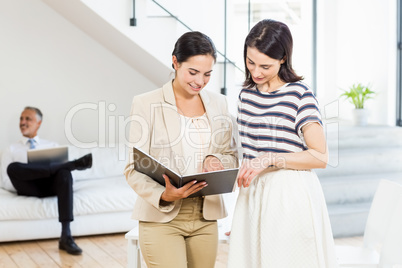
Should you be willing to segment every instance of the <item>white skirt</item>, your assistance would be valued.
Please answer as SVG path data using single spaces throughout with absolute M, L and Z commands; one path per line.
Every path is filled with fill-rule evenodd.
M 248 188 L 241 188 L 238 197 L 234 214 L 230 238 L 230 246 L 228 264 L 228 268 L 330 268 L 337 267 L 333 237 L 325 201 L 320 183 L 315 173 L 308 170 L 301 171 L 295 170 L 280 170 L 266 173 L 254 179 Z

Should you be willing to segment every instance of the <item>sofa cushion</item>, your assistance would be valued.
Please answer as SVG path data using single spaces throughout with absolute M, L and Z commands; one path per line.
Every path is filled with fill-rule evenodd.
M 124 145 L 120 144 L 110 145 L 104 148 L 98 147 L 89 149 L 85 149 L 79 148 L 73 146 L 69 146 L 69 161 L 77 159 L 87 154 L 92 153 L 93 157 L 93 164 L 92 168 L 80 171 L 73 171 L 72 173 L 74 180 L 85 180 L 90 179 L 110 177 L 117 176 L 122 176 L 127 160 L 128 154 L 127 149 Z
M 74 181 L 74 216 L 112 212 L 127 211 L 132 211 L 137 196 L 127 183 L 123 175 L 113 177 L 88 180 Z M 58 216 L 56 197 L 40 198 L 23 196 L 19 196 L 6 190 L 0 189 L 0 221 L 7 220 L 29 220 L 49 218 L 57 218 Z

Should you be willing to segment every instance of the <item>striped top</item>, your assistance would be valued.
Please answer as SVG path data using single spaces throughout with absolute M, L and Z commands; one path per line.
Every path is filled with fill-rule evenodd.
M 300 82 L 294 83 L 287 83 L 276 91 L 268 93 L 259 91 L 258 89 L 244 89 L 239 93 L 238 110 L 238 116 L 237 120 L 238 124 L 244 159 L 251 159 L 268 152 L 279 153 L 286 153 L 299 152 L 307 149 L 301 129 L 301 127 L 310 122 L 317 122 L 322 125 L 320 112 L 318 107 L 318 103 L 312 91 L 304 84 Z

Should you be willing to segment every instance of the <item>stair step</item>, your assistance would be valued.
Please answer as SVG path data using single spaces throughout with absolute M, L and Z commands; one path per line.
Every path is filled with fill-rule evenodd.
M 397 172 L 393 173 L 388 173 L 368 174 L 333 177 L 326 177 L 320 178 L 320 180 L 326 201 L 327 205 L 334 204 L 344 204 L 358 202 L 371 202 L 376 190 L 377 190 L 378 184 L 381 179 L 387 179 L 402 184 L 402 172 Z
M 350 149 L 342 149 L 337 152 L 330 152 L 330 158 L 326 169 L 317 169 L 316 172 L 319 177 L 366 174 L 388 172 L 402 172 L 402 147 L 392 146 L 385 147 L 381 147 L 371 148 L 373 147 Z
M 384 126 L 371 126 L 359 127 L 345 124 L 343 122 L 327 127 L 326 132 L 330 156 L 329 162 L 326 169 L 319 169 L 315 170 L 320 180 L 326 201 L 334 237 L 343 237 L 363 235 L 372 200 L 377 189 L 379 181 L 382 179 L 392 180 L 402 184 L 402 128 L 398 127 Z
M 402 172 L 395 173 L 388 173 L 361 175 L 357 175 L 336 177 L 328 177 L 320 179 L 326 201 L 334 237 L 346 237 L 363 235 L 372 200 L 377 189 L 379 181 L 382 179 L 387 179 L 402 184 Z
M 328 125 L 326 132 L 328 147 L 329 145 L 330 153 L 333 149 L 354 148 L 362 147 L 364 148 L 371 147 L 398 146 L 402 146 L 402 127 L 382 126 L 365 126 L 363 127 L 347 125 L 340 123 L 336 127 Z
M 328 211 L 330 220 L 333 234 L 333 236 L 337 238 L 342 237 L 359 236 L 363 235 L 371 203 L 372 202 L 361 202 L 363 203 L 346 204 L 328 205 Z

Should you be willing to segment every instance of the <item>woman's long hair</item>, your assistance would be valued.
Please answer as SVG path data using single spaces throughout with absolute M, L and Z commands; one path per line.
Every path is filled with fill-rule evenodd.
M 251 30 L 246 38 L 244 46 L 244 61 L 246 73 L 245 72 L 246 77 L 243 86 L 246 88 L 252 88 L 256 86 L 247 67 L 247 48 L 250 47 L 256 48 L 260 52 L 274 59 L 280 60 L 284 59 L 284 63 L 281 66 L 278 75 L 281 80 L 285 82 L 296 82 L 301 80 L 304 78 L 296 74 L 292 67 L 292 57 L 293 41 L 291 33 L 286 24 L 272 20 L 266 19 L 257 23 Z

